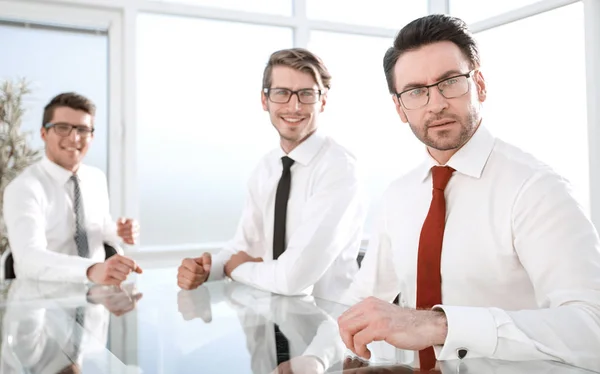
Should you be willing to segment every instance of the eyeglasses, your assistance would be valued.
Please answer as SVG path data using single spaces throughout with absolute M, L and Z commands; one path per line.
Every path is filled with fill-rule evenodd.
M 274 103 L 284 104 L 289 102 L 291 98 L 294 93 L 297 97 L 299 102 L 305 104 L 313 104 L 317 102 L 322 94 L 322 90 L 308 89 L 303 89 L 295 91 L 290 90 L 285 88 L 264 88 L 264 92 L 270 100 Z
M 425 106 L 429 103 L 430 95 L 429 88 L 436 86 L 443 97 L 447 99 L 456 98 L 465 95 L 469 90 L 469 83 L 468 81 L 475 69 L 467 73 L 450 77 L 436 83 L 429 85 L 412 88 L 396 94 L 399 100 L 407 110 L 412 110 L 421 108 Z
M 66 137 L 70 136 L 73 129 L 75 129 L 78 135 L 83 138 L 87 138 L 91 136 L 95 129 L 84 125 L 73 125 L 66 123 L 48 123 L 43 126 L 47 129 L 54 128 L 56 134 L 62 137 Z

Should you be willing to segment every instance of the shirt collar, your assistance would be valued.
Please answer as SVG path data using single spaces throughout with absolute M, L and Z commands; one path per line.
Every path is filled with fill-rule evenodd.
M 446 165 L 451 167 L 460 173 L 478 179 L 481 177 L 485 166 L 495 144 L 495 138 L 487 128 L 480 124 L 480 125 L 469 141 L 450 158 Z M 428 151 L 426 151 L 427 155 L 425 160 L 422 165 L 422 182 L 429 176 L 431 168 L 439 165 L 436 160 L 432 158 Z
M 317 131 L 312 134 L 300 144 L 290 152 L 287 156 L 294 160 L 295 162 L 300 164 L 304 166 L 308 165 L 321 149 L 324 144 L 326 139 L 324 135 L 321 134 Z M 279 153 L 280 157 L 286 156 L 285 152 L 279 148 L 280 152 Z
M 50 174 L 52 178 L 56 180 L 59 184 L 63 185 L 67 183 L 73 174 L 72 172 L 62 167 L 48 159 L 47 156 L 44 156 L 41 163 L 43 168 Z

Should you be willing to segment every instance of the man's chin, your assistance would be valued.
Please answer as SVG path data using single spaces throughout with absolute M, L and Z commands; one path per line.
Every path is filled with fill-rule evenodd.
M 429 147 L 440 151 L 447 151 L 459 149 L 462 145 L 459 138 L 454 140 L 445 139 L 443 140 L 428 140 L 427 142 L 423 142 Z

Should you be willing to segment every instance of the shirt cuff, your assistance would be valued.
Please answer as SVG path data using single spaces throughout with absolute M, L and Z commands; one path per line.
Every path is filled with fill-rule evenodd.
M 91 285 L 96 284 L 89 279 L 87 275 L 88 269 L 97 264 L 101 264 L 103 262 L 92 259 L 85 258 L 81 258 L 81 267 L 76 266 L 69 268 L 69 272 L 75 270 L 72 274 L 72 280 L 77 281 L 81 281 L 87 285 Z
M 495 352 L 498 340 L 497 327 L 495 320 L 491 312 L 487 308 L 437 305 L 432 309 L 437 310 L 442 310 L 446 316 L 448 328 L 447 336 L 444 345 L 433 347 L 438 360 L 446 360 L 481 357 L 491 357 Z
M 225 264 L 225 261 L 218 259 L 214 258 L 217 256 L 213 256 L 211 266 L 207 280 L 208 281 L 210 281 L 221 280 L 225 278 L 224 268 Z

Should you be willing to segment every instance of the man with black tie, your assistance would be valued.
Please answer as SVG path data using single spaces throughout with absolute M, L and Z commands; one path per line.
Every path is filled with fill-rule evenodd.
M 138 225 L 135 220 L 122 218 L 115 223 L 110 216 L 106 178 L 102 171 L 82 163 L 93 138 L 94 128 L 95 105 L 87 98 L 75 93 L 63 93 L 53 98 L 45 107 L 41 132 L 41 136 L 45 143 L 45 158 L 27 168 L 8 185 L 4 194 L 4 218 L 6 223 L 10 248 L 14 259 L 15 274 L 19 278 L 59 281 L 89 281 L 100 284 L 120 285 L 132 271 L 141 273 L 141 268 L 131 259 L 124 256 L 118 244 L 121 238 L 126 244 L 134 244 L 138 233 Z M 110 244 L 118 253 L 106 260 L 105 243 Z
M 246 203 L 238 229 L 232 241 L 215 256 L 206 253 L 201 257 L 184 259 L 178 271 L 178 285 L 184 289 L 194 289 L 207 280 L 221 279 L 226 276 L 238 281 L 264 290 L 286 295 L 312 294 L 319 297 L 335 299 L 349 286 L 357 269 L 356 259 L 360 245 L 365 209 L 355 158 L 346 149 L 318 131 L 319 116 L 325 109 L 331 77 L 320 58 L 305 49 L 294 48 L 275 52 L 271 56 L 263 74 L 262 104 L 280 137 L 280 147 L 264 156 L 250 178 Z

